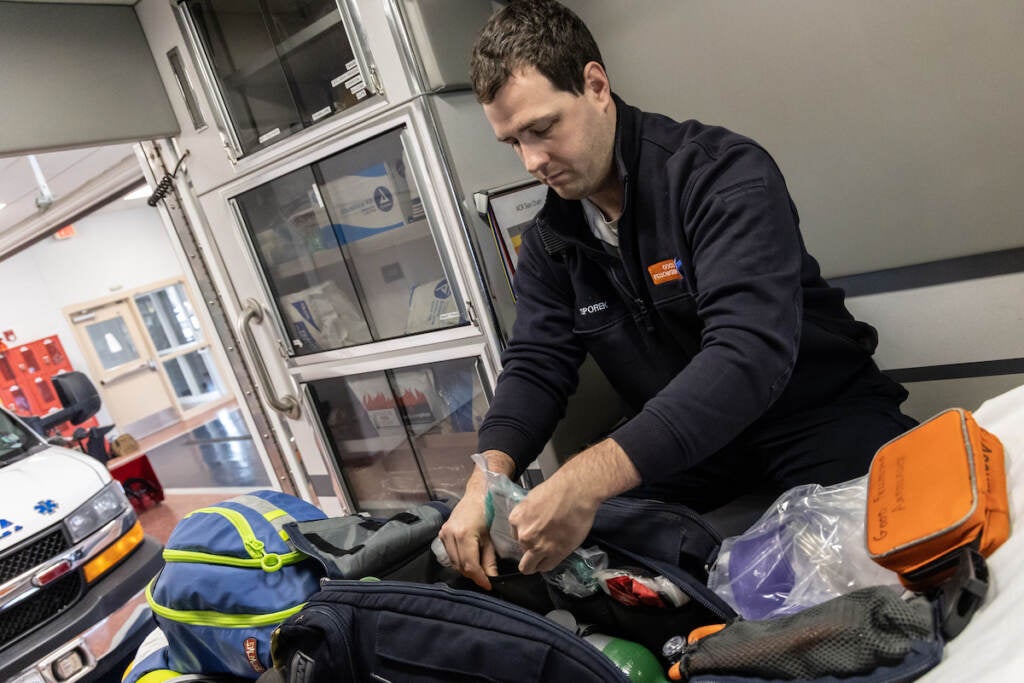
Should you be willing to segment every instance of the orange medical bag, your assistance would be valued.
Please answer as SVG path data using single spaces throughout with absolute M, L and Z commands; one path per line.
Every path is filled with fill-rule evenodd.
M 869 471 L 866 517 L 866 541 L 869 554 L 878 563 L 898 573 L 902 583 L 910 589 L 923 590 L 936 586 L 956 572 L 962 548 L 970 548 L 987 557 L 1009 537 L 1010 529 L 1003 447 L 997 437 L 978 426 L 969 411 L 955 408 L 944 411 L 884 445 L 877 451 Z

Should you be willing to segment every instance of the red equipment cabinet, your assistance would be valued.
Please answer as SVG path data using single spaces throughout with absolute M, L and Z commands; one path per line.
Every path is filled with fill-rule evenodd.
M 0 398 L 6 408 L 15 414 L 21 416 L 29 416 L 36 414 L 35 407 L 30 399 L 30 395 L 25 392 L 18 384 L 11 383 L 4 386 L 0 386 Z
M 73 370 L 62 344 L 56 334 L 8 348 L 0 347 L 0 401 L 15 414 L 23 416 L 41 416 L 63 407 L 50 380 L 57 373 Z M 69 437 L 75 427 L 65 423 L 56 430 L 62 434 Z M 87 428 L 98 424 L 94 418 L 80 426 Z
M 43 415 L 59 409 L 63 406 L 54 388 L 47 375 L 41 373 L 32 378 L 29 385 L 35 396 L 38 414 Z
M 17 382 L 17 375 L 15 370 L 16 366 L 16 361 L 12 360 L 10 350 L 0 351 L 0 386 L 5 387 Z

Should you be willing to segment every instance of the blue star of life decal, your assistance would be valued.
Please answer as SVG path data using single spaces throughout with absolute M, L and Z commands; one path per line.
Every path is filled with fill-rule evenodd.
M 42 500 L 35 504 L 34 509 L 40 514 L 49 515 L 54 514 L 59 506 L 57 502 L 50 499 Z

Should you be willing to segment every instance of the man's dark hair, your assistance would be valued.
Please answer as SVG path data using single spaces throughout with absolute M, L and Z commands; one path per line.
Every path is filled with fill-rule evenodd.
M 556 89 L 580 95 L 584 92 L 583 69 L 591 60 L 604 66 L 598 46 L 583 21 L 571 11 L 553 0 L 512 0 L 509 4 L 494 14 L 479 34 L 474 45 L 470 65 L 471 80 L 478 102 L 489 104 L 514 71 L 532 66 L 550 80 Z

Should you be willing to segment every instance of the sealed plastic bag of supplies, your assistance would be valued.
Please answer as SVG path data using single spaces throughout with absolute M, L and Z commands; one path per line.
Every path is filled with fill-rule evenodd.
M 485 512 L 492 542 L 498 557 L 518 561 L 524 553 L 509 524 L 508 517 L 515 505 L 526 497 L 527 491 L 502 474 L 489 470 L 485 456 L 481 454 L 472 454 L 471 459 L 484 472 L 486 480 Z M 554 569 L 543 573 L 544 580 L 567 594 L 579 597 L 590 595 L 598 590 L 598 582 L 594 573 L 607 567 L 607 558 L 603 552 L 595 548 L 589 549 L 577 548 Z
M 724 539 L 717 561 L 709 574 L 708 585 L 746 619 L 764 619 L 794 613 L 866 586 L 898 584 L 896 574 L 877 565 L 867 554 L 864 533 L 864 520 L 867 484 L 866 476 L 846 482 L 826 487 L 814 484 L 794 487 L 780 497 L 745 534 Z

